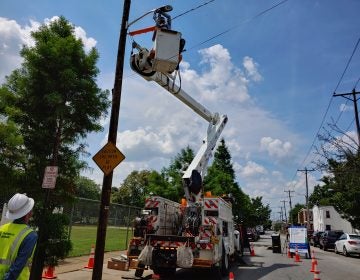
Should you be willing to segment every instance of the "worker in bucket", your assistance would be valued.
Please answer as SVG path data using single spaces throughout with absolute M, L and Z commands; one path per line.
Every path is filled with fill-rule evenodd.
M 22 280 L 29 279 L 30 275 L 29 263 L 30 263 L 38 237 L 36 232 L 28 226 L 29 221 L 32 216 L 32 211 L 34 204 L 34 200 L 25 194 L 16 193 L 8 202 L 7 207 L 6 218 L 13 221 L 0 226 L 0 279 L 7 280 L 13 280 L 17 279 Z
M 154 11 L 153 18 L 156 24 L 156 26 L 162 29 L 166 29 L 171 30 L 171 16 L 162 9 L 158 9 Z

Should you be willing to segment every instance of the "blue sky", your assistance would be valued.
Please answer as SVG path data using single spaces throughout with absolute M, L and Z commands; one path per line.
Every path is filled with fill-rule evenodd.
M 331 98 L 335 89 L 337 93 L 351 92 L 360 76 L 360 50 L 356 51 L 338 87 L 336 87 L 360 36 L 360 1 L 306 0 L 271 1 L 267 0 L 190 1 L 178 0 L 159 1 L 133 0 L 131 4 L 130 21 L 152 9 L 166 4 L 173 5 L 173 17 L 207 2 L 208 4 L 175 19 L 171 28 L 180 32 L 186 40 L 186 49 L 181 66 L 182 88 L 212 111 L 228 115 L 229 120 L 223 134 L 232 156 L 238 182 L 245 192 L 252 196 L 262 195 L 264 203 L 269 203 L 275 214 L 286 197 L 284 190 L 294 190 L 292 201 L 304 203 L 305 185 L 304 175 L 296 169 L 313 168 L 314 150 L 308 153 L 322 122 L 326 124 L 339 116 L 341 106 L 347 101 L 342 97 Z M 133 170 L 152 169 L 160 170 L 183 148 L 189 145 L 196 152 L 206 134 L 206 122 L 157 85 L 145 81 L 131 71 L 127 62 L 131 51 L 131 38 L 128 36 L 117 145 L 127 158 L 114 171 L 113 186 L 119 186 L 124 178 Z M 22 44 L 32 44 L 28 33 L 55 16 L 64 15 L 76 28 L 77 36 L 83 39 L 86 48 L 96 47 L 100 53 L 98 85 L 105 90 L 113 88 L 116 56 L 123 5 L 122 1 L 76 1 L 22 0 L 14 1 L 2 0 L 0 6 L 0 83 L 4 82 L 4 77 L 20 65 L 19 51 Z M 91 134 L 86 140 L 89 145 L 89 152 L 93 155 L 106 143 L 109 119 L 104 119 L 104 133 Z M 354 112 L 350 102 L 347 109 L 341 115 L 339 126 L 354 134 Z M 89 157 L 88 161 L 94 170 L 85 174 L 101 185 L 102 173 Z M 151 15 L 131 26 L 133 30 L 153 25 Z M 151 48 L 151 33 L 133 38 L 145 47 Z M 321 177 L 321 173 L 315 172 L 309 174 L 310 193 Z M 281 2 L 283 3 L 265 13 L 261 13 Z M 329 109 L 324 119 L 325 112 L 330 103 Z

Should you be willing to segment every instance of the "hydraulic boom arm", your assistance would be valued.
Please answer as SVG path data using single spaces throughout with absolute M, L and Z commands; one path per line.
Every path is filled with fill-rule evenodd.
M 181 33 L 171 30 L 157 28 L 154 34 L 154 48 L 150 51 L 133 42 L 133 46 L 138 52 L 132 53 L 130 63 L 132 69 L 142 77 L 148 81 L 154 81 L 174 96 L 189 107 L 209 123 L 206 136 L 199 150 L 191 163 L 187 168 L 182 177 L 186 200 L 191 204 L 198 202 L 201 198 L 202 194 L 202 179 L 205 175 L 206 170 L 209 159 L 227 121 L 227 116 L 213 113 L 186 93 L 181 87 L 175 83 L 181 58 L 182 43 Z

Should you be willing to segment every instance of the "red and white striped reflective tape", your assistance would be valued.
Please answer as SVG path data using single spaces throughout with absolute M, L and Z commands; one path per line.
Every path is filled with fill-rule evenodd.
M 218 200 L 212 199 L 207 199 L 209 200 L 205 200 L 204 205 L 205 203 L 205 208 L 208 209 L 218 209 Z
M 217 219 L 213 217 L 205 217 L 204 220 L 204 224 L 206 225 L 208 225 L 215 224 L 213 225 L 217 224 Z
M 154 215 L 152 215 L 148 217 L 148 221 L 151 225 L 152 224 L 156 222 L 157 222 L 158 217 Z
M 202 230 L 204 231 L 200 232 L 200 239 L 207 238 L 208 238 L 212 235 L 210 230 Z
M 150 199 L 146 199 L 145 204 L 145 208 L 154 208 L 158 207 L 158 206 L 160 202 L 155 199 L 152 199 L 148 198 Z

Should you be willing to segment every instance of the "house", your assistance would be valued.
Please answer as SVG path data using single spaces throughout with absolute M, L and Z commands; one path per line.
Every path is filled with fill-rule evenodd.
M 334 230 L 343 230 L 344 232 L 351 233 L 358 232 L 358 230 L 354 229 L 349 221 L 343 219 L 339 213 L 335 209 L 333 206 L 314 206 L 312 210 L 313 214 L 313 226 L 315 231 Z
M 303 208 L 298 212 L 298 224 L 302 225 L 306 225 L 308 224 L 307 217 L 307 209 Z M 313 230 L 313 214 L 311 209 L 309 209 L 309 228 L 307 229 Z

